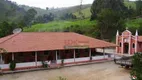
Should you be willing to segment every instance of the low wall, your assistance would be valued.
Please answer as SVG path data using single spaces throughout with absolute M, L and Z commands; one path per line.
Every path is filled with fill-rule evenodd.
M 38 63 L 34 62 L 30 62 L 20 63 L 16 63 L 16 68 L 32 67 L 41 66 L 42 66 L 42 62 L 40 61 L 36 62 Z M 80 58 L 75 58 L 75 61 L 74 58 L 68 59 L 64 59 L 64 63 L 72 63 L 77 62 L 90 61 L 90 57 L 84 57 Z M 98 60 L 106 58 L 109 58 L 108 55 L 104 55 L 106 56 L 92 56 L 92 60 Z M 1 69 L 9 69 L 9 64 L 0 64 Z M 56 64 L 61 64 L 61 60 L 57 60 Z M 49 64 L 51 64 L 51 62 L 45 61 Z

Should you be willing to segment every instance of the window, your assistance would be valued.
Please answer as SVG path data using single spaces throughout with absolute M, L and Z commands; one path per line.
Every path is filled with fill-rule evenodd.
M 79 53 L 79 50 L 77 49 L 75 49 L 75 53 Z
M 88 53 L 89 51 L 89 49 L 85 49 L 85 52 Z
M 32 52 L 32 56 L 35 56 L 35 52 Z
M 121 41 L 119 44 L 120 48 L 121 46 Z
M 48 55 L 49 53 L 49 51 L 44 51 L 44 55 Z
M 70 51 L 69 50 L 65 50 L 65 53 L 69 53 Z
M 133 42 L 133 48 L 135 48 L 135 44 Z

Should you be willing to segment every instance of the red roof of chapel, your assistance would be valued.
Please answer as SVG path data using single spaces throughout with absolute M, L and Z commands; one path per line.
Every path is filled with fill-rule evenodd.
M 36 51 L 53 50 L 65 49 L 64 47 L 67 45 L 88 45 L 89 48 L 96 48 L 111 47 L 115 47 L 116 45 L 112 43 L 107 42 L 102 40 L 100 40 L 93 38 L 82 35 L 76 33 L 70 32 L 20 32 L 22 33 L 13 34 L 11 35 L 0 39 L 0 48 L 4 48 L 7 52 L 21 52 Z

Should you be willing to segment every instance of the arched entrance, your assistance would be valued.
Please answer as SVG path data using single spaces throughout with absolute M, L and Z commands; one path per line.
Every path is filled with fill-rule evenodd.
M 128 54 L 129 52 L 129 44 L 128 43 L 124 43 L 124 54 Z

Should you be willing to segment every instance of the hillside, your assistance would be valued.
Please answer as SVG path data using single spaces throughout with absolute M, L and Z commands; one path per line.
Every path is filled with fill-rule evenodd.
M 60 19 L 58 18 L 60 17 L 67 13 L 72 13 L 78 17 L 76 18 L 80 18 L 79 12 L 80 8 L 79 4 L 78 6 L 67 7 L 63 8 L 55 8 L 49 9 L 47 10 L 35 7 L 32 7 L 24 5 L 17 5 L 16 3 L 6 0 L 0 0 L 0 11 L 1 9 L 0 17 L 0 21 L 5 20 L 16 21 L 20 21 L 17 19 L 21 19 L 19 18 L 24 15 L 25 11 L 29 10 L 29 9 L 33 8 L 37 11 L 37 15 L 36 16 L 42 15 L 45 14 L 53 13 L 54 14 L 56 19 Z M 89 18 L 91 14 L 90 10 L 91 4 L 86 4 L 88 5 L 83 5 L 82 8 L 81 12 L 82 12 L 85 17 L 85 18 Z M 135 2 L 129 1 L 125 1 L 124 4 L 128 7 L 130 6 L 135 9 L 136 7 Z
M 70 7 L 56 8 L 52 8 L 47 10 L 35 7 L 32 7 L 24 5 L 19 5 L 20 7 L 25 9 L 27 11 L 29 9 L 34 8 L 37 12 L 37 16 L 45 14 L 53 13 L 56 17 L 58 20 L 59 18 L 60 17 L 65 14 L 68 13 L 72 13 L 78 17 L 76 18 L 80 18 L 79 12 L 80 8 L 80 5 Z M 91 4 L 85 4 L 87 5 L 82 5 L 82 10 L 81 11 L 83 14 L 85 18 L 90 18 L 91 12 L 90 13 Z M 124 4 L 128 7 L 130 7 L 131 6 L 134 10 L 136 7 L 135 2 L 133 1 L 129 1 L 125 0 Z
M 24 15 L 25 11 L 22 7 L 21 9 L 19 6 L 18 7 L 16 3 L 6 0 L 0 0 L 0 21 L 8 20 L 9 21 L 20 21 L 17 19 L 21 19 L 19 18 Z
M 29 28 L 24 28 L 24 31 L 27 32 L 31 32 L 35 31 L 33 32 L 44 31 L 50 31 L 48 32 L 53 31 L 64 31 L 65 28 L 76 25 L 82 26 L 82 29 L 86 29 L 91 26 L 95 26 L 96 24 L 96 20 L 95 22 L 93 21 L 88 20 L 90 19 L 85 19 L 83 20 L 69 21 L 55 21 L 43 24 L 39 24 L 33 25 Z M 141 21 L 142 23 L 142 18 L 137 18 L 139 19 L 128 20 L 126 23 L 126 27 L 130 28 L 135 27 L 137 30 L 140 26 Z
M 69 21 L 55 21 L 43 24 L 37 24 L 33 25 L 29 28 L 24 28 L 24 31 L 27 32 L 36 32 L 40 31 L 38 32 L 43 31 L 50 31 L 48 32 L 53 31 L 64 31 L 65 28 L 76 25 L 82 26 L 82 29 L 86 29 L 88 27 L 92 26 L 96 24 L 96 22 L 92 21 L 89 20 L 89 19 L 85 19 L 83 20 Z
M 58 18 L 67 13 L 75 13 L 79 11 L 80 10 L 80 6 L 79 5 L 70 7 L 56 8 L 50 8 L 47 10 L 35 7 L 25 6 L 27 5 L 19 5 L 19 7 L 23 8 L 27 11 L 29 9 L 34 8 L 37 12 L 37 16 L 41 15 L 46 14 L 52 13 Z M 84 12 L 85 9 L 89 9 L 91 6 L 91 4 L 85 4 L 87 5 L 82 5 L 82 9 Z M 87 14 L 88 14 L 88 13 L 87 12 Z

